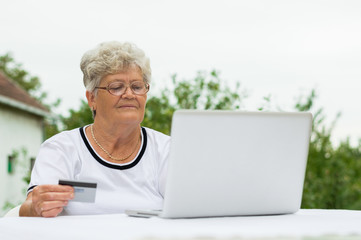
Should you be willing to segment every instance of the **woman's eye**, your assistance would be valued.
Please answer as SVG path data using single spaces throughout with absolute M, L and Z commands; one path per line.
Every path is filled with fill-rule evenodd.
M 130 87 L 134 90 L 140 90 L 144 88 L 144 85 L 142 84 L 135 84 Z
M 110 88 L 114 91 L 120 91 L 125 88 L 124 87 L 123 85 L 118 85 L 120 86 L 115 86 Z

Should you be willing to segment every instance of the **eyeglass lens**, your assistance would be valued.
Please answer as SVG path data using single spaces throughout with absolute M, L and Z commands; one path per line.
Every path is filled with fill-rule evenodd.
M 116 95 L 122 95 L 126 90 L 128 86 L 129 86 L 133 93 L 136 94 L 140 94 L 138 95 L 145 94 L 147 91 L 147 86 L 144 82 L 138 81 L 137 82 L 133 82 L 128 85 L 124 83 L 122 82 L 114 82 L 110 84 L 109 83 L 108 89 L 111 94 Z

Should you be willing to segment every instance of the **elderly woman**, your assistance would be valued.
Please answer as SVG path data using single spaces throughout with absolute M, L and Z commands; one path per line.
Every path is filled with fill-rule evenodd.
M 93 124 L 69 131 L 62 132 L 45 141 L 41 147 L 33 170 L 26 200 L 20 208 L 20 216 L 31 216 L 54 217 L 60 214 L 70 215 L 89 214 L 122 213 L 126 209 L 162 209 L 165 184 L 165 176 L 169 147 L 170 137 L 149 128 L 141 127 L 141 123 L 143 119 L 151 75 L 150 63 L 144 52 L 131 43 L 106 42 L 85 53 L 81 61 L 81 67 L 88 103 L 93 113 L 94 119 Z M 96 199 L 94 203 L 89 203 L 70 201 L 74 196 L 74 190 L 71 186 L 58 185 L 59 179 L 93 182 L 97 182 Z

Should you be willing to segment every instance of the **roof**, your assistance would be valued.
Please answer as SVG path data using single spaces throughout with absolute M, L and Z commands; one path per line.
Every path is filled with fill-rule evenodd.
M 35 99 L 32 97 L 23 89 L 14 82 L 7 77 L 6 77 L 4 73 L 0 71 L 0 103 L 1 103 L 27 111 L 34 114 L 39 115 L 45 116 L 49 114 L 49 110 Z

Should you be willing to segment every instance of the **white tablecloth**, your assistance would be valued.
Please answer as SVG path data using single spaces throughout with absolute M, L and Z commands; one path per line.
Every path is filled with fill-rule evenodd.
M 361 239 L 361 211 L 333 210 L 301 210 L 294 214 L 285 215 L 212 218 L 182 219 L 171 219 L 149 218 L 149 219 L 129 217 L 123 214 L 76 216 L 65 216 L 53 218 L 0 218 L 0 240 L 25 239 L 29 240 L 50 239 L 99 239 L 110 240 L 115 239 L 119 240 L 150 239 L 203 239 L 275 239 L 279 238 L 284 239 Z

